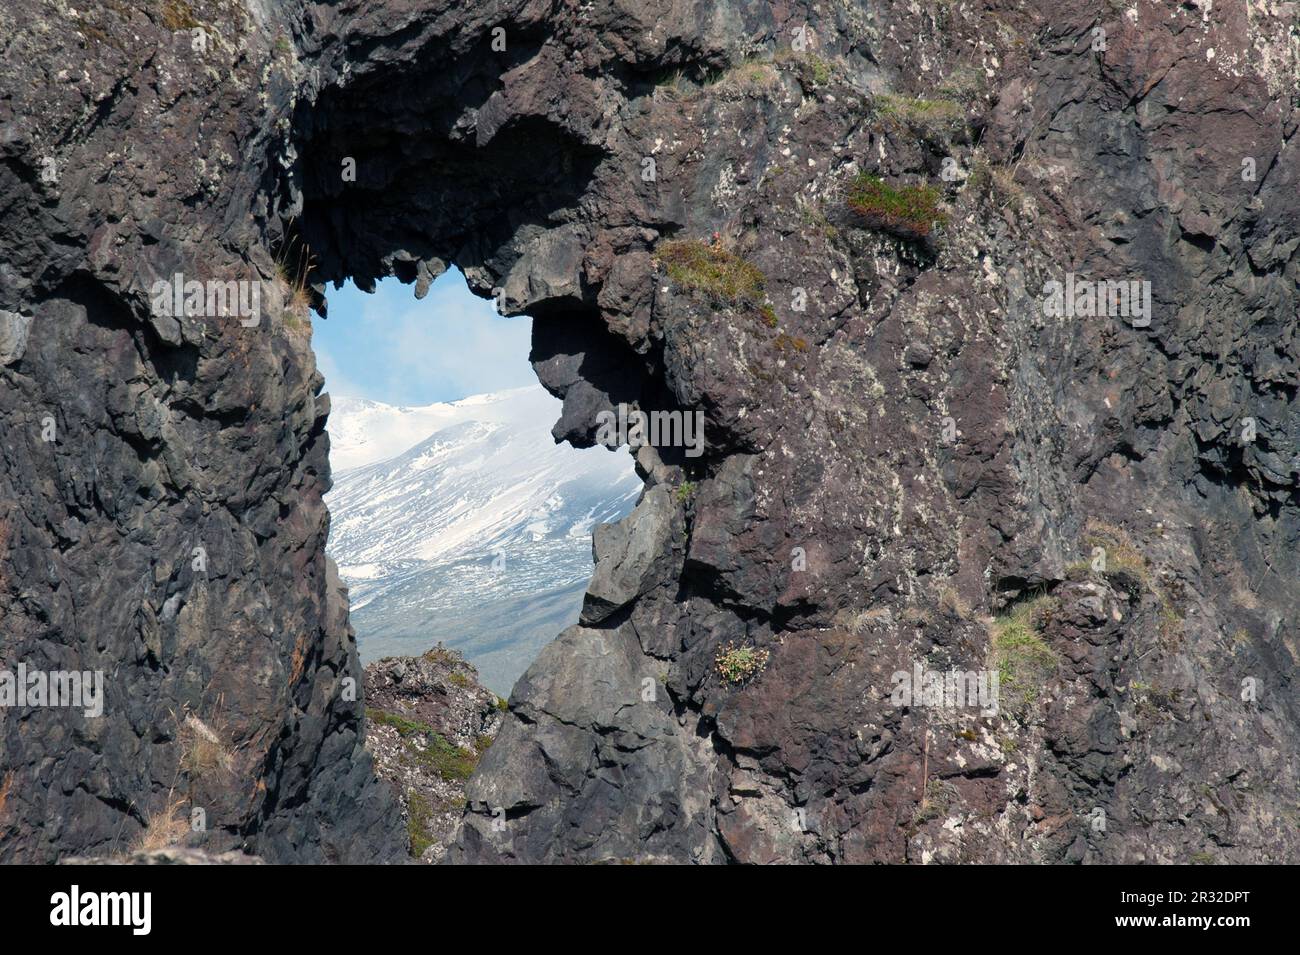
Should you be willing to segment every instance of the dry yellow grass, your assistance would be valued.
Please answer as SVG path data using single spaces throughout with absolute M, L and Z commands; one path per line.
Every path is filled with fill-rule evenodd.
M 229 772 L 233 764 L 233 757 L 217 731 L 193 714 L 188 714 L 181 727 L 180 740 L 182 747 L 181 768 L 194 778 L 202 778 L 218 772 Z
M 178 845 L 184 840 L 190 829 L 188 820 L 183 812 L 184 801 L 178 797 L 170 796 L 163 810 L 149 817 L 143 830 L 130 845 L 130 852 L 152 852 Z

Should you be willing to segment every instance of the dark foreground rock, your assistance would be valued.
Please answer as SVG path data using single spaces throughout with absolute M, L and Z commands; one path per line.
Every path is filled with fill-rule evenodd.
M 302 862 L 406 859 L 407 827 L 364 747 L 362 686 L 344 595 L 325 556 L 328 400 L 310 348 L 312 283 L 395 275 L 421 293 L 451 262 L 507 313 L 534 315 L 533 366 L 564 405 L 554 436 L 588 446 L 617 405 L 703 414 L 706 444 L 698 458 L 679 446 L 637 455 L 649 490 L 622 527 L 596 534 L 597 576 L 581 624 L 550 645 L 516 687 L 504 726 L 473 778 L 451 861 L 1300 862 L 1300 579 L 1300 391 L 1298 79 L 1292 5 L 835 2 L 400 3 L 389 0 L 236 5 L 214 0 L 71 6 L 13 0 L 0 14 L 0 382 L 0 664 L 103 671 L 105 715 L 54 707 L 0 708 L 0 860 L 119 853 L 204 810 L 203 848 Z M 997 671 L 1008 696 L 999 711 L 891 703 L 895 673 Z M 258 284 L 257 318 L 161 307 L 150 290 L 173 277 Z M 1151 283 L 1125 304 L 1048 308 L 1048 288 L 1077 280 Z

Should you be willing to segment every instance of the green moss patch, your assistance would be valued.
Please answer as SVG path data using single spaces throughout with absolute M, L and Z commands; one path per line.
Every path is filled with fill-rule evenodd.
M 851 182 L 846 202 L 849 208 L 859 216 L 867 227 L 892 234 L 900 238 L 916 241 L 926 239 L 931 233 L 934 226 L 946 222 L 948 216 L 939 208 L 940 192 L 933 186 L 911 186 L 891 187 L 878 176 L 862 173 Z
M 1041 635 L 1041 629 L 1047 617 L 1058 604 L 1054 598 L 1044 596 L 1017 605 L 1009 612 L 994 619 L 991 629 L 992 667 L 997 670 L 999 677 L 999 709 L 1013 716 L 1022 717 L 1037 701 L 1042 688 L 1055 672 L 1058 664 L 1057 656 Z
M 375 709 L 367 709 L 367 716 L 373 722 L 394 728 L 406 743 L 404 759 L 406 763 L 432 773 L 447 781 L 466 780 L 476 767 L 482 751 L 475 751 L 453 744 L 429 725 L 395 714 Z
M 883 94 L 875 98 L 874 104 L 879 115 L 898 124 L 903 125 L 931 139 L 946 139 L 957 135 L 963 131 L 965 124 L 964 110 L 957 102 L 947 99 L 928 99 L 912 98 L 889 94 Z
M 428 799 L 418 792 L 413 790 L 408 793 L 408 818 L 409 854 L 415 858 L 421 858 L 425 852 L 434 842 L 431 832 L 434 811 Z
M 762 271 L 746 260 L 716 243 L 710 244 L 700 240 L 673 240 L 661 244 L 656 251 L 656 256 L 672 282 L 683 288 L 702 293 L 716 305 L 761 309 L 765 302 L 765 277 Z

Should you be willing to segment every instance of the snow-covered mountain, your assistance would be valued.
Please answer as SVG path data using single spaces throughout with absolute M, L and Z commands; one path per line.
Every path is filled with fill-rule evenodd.
M 363 660 L 421 652 L 439 640 L 464 652 L 493 691 L 505 695 L 543 645 L 576 620 L 591 571 L 591 531 L 596 523 L 619 520 L 630 511 L 642 487 L 627 453 L 597 448 L 582 450 L 554 443 L 549 429 L 559 415 L 560 403 L 538 385 L 422 407 L 397 407 L 365 399 L 334 397 L 328 425 L 335 486 L 326 499 L 333 517 L 328 548 L 350 590 L 353 622 Z

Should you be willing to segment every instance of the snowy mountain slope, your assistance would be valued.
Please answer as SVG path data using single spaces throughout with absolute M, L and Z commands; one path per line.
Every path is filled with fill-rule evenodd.
M 596 523 L 618 520 L 630 510 L 642 488 L 627 453 L 555 445 L 549 433 L 560 404 L 538 385 L 411 409 L 344 397 L 335 399 L 328 426 L 335 483 L 327 501 L 333 517 L 328 548 L 350 589 L 353 619 L 363 660 L 383 654 L 419 652 L 440 639 L 461 650 L 480 669 L 486 685 L 503 695 L 543 645 L 576 617 L 591 568 L 591 530 Z

